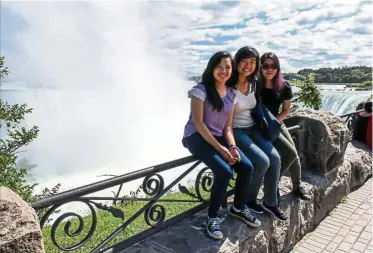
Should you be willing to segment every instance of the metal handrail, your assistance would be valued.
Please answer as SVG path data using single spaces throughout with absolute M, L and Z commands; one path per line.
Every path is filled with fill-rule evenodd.
M 132 181 L 146 176 L 150 174 L 154 174 L 173 168 L 188 164 L 198 160 L 193 156 L 189 156 L 183 158 L 177 159 L 172 161 L 149 167 L 132 172 L 104 180 L 62 192 L 49 197 L 38 200 L 30 203 L 33 208 L 36 209 L 44 208 L 48 206 L 58 204 L 62 202 L 68 201 L 85 195 L 105 189 Z
M 365 109 L 360 109 L 362 110 L 359 110 L 352 112 L 340 115 L 338 116 L 342 118 L 357 114 L 358 113 L 365 111 L 363 110 Z

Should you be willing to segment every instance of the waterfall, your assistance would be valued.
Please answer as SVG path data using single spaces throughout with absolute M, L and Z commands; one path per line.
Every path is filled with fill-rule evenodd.
M 322 108 L 324 110 L 329 111 L 337 115 L 339 115 L 355 111 L 358 104 L 367 100 L 371 96 L 372 92 L 370 91 L 344 91 L 326 90 L 321 91 L 323 95 Z
M 340 115 L 355 111 L 359 103 L 364 102 L 372 95 L 372 91 L 357 91 L 350 88 L 346 88 L 344 84 L 319 84 L 317 85 L 320 89 L 322 94 L 322 105 L 321 109 L 326 110 L 324 111 L 329 111 L 336 115 Z M 299 91 L 298 87 L 293 86 L 292 88 L 294 93 Z

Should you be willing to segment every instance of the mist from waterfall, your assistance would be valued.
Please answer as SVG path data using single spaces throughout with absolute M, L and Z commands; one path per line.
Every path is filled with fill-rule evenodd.
M 27 103 L 33 110 L 24 123 L 29 128 L 36 124 L 41 130 L 37 139 L 18 156 L 25 159 L 32 168 L 33 179 L 43 187 L 51 187 L 58 183 L 62 184 L 62 190 L 73 188 L 104 179 L 98 175 L 107 174 L 114 174 L 118 175 L 185 156 L 190 154 L 181 144 L 183 129 L 189 115 L 189 100 L 186 93 L 191 84 L 184 80 L 184 75 L 175 68 L 177 64 L 162 54 L 148 32 L 149 28 L 147 23 L 143 22 L 140 14 L 143 3 L 125 2 L 84 2 L 22 3 L 11 2 L 5 4 L 28 25 L 18 34 L 17 47 L 17 55 L 8 57 L 12 59 L 23 59 L 19 64 L 26 68 L 25 75 L 16 83 L 2 83 L 1 98 L 11 103 Z M 175 176 L 172 172 L 170 178 Z

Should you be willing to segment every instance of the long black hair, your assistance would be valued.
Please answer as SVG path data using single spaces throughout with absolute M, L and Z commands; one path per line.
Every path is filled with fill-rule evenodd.
M 245 59 L 250 58 L 255 58 L 256 60 L 256 64 L 254 72 L 247 77 L 248 82 L 253 84 L 256 85 L 256 83 L 259 79 L 259 55 L 258 51 L 254 48 L 249 46 L 245 46 L 245 47 L 240 48 L 236 53 L 234 57 L 233 64 L 233 68 L 231 77 L 228 81 L 228 85 L 231 87 L 235 87 L 238 81 L 239 74 L 237 68 L 240 62 Z
M 205 70 L 204 71 L 202 75 L 202 83 L 205 87 L 208 101 L 212 104 L 214 110 L 216 110 L 220 112 L 223 108 L 223 102 L 215 86 L 215 78 L 213 74 L 213 72 L 217 65 L 219 65 L 222 59 L 225 58 L 229 58 L 233 65 L 233 60 L 231 54 L 228 52 L 224 51 L 220 51 L 216 53 L 215 53 L 210 59 Z
M 285 85 L 285 81 L 283 78 L 281 73 L 280 62 L 277 56 L 273 52 L 269 52 L 263 54 L 260 59 L 261 65 L 263 65 L 266 59 L 272 59 L 275 63 L 277 66 L 277 70 L 276 74 L 273 79 L 272 82 L 275 86 L 276 95 L 277 94 L 279 94 L 284 87 Z M 263 83 L 262 85 L 264 85 L 266 81 L 266 79 L 263 74 L 261 70 L 260 72 L 260 76 L 261 80 Z

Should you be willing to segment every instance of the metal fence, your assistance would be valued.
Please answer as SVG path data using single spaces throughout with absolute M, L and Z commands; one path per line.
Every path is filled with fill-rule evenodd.
M 341 118 L 345 118 L 345 121 L 349 130 L 352 131 L 353 125 L 353 124 L 355 121 L 357 116 L 355 116 L 359 113 L 364 111 L 364 109 L 360 109 L 362 110 L 357 110 L 357 111 L 341 115 L 340 116 Z

